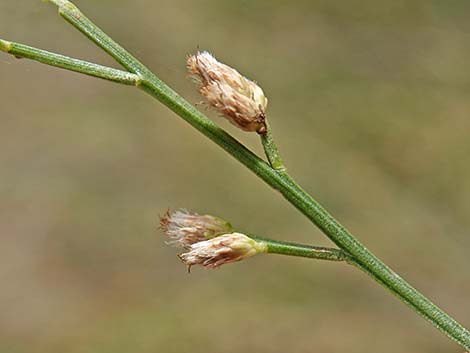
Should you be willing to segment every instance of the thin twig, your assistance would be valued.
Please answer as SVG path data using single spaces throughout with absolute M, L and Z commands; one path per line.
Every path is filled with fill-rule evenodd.
M 267 120 L 266 122 L 266 133 L 260 135 L 260 137 L 265 153 L 272 168 L 281 173 L 285 173 L 286 169 L 283 162 L 278 148 L 274 141 L 271 128 Z
M 345 261 L 352 264 L 354 261 L 350 255 L 341 250 L 332 248 L 307 245 L 289 242 L 279 241 L 253 235 L 249 235 L 252 239 L 265 243 L 267 246 L 267 253 L 300 257 L 322 260 L 333 261 L 338 262 Z
M 125 68 L 133 73 L 140 74 L 148 74 L 151 72 L 126 50 L 122 47 L 106 34 L 83 14 L 74 4 L 66 0 L 48 0 L 53 4 L 57 5 L 60 15 L 92 41 L 104 50 Z
M 127 85 L 132 85 L 137 86 L 140 81 L 140 77 L 135 74 L 85 61 L 42 50 L 18 43 L 5 41 L 0 39 L 0 50 L 20 58 L 28 58 L 45 64 L 64 69 L 111 81 Z

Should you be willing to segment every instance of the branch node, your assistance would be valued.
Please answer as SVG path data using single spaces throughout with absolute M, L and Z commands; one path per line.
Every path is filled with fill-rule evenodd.
M 144 79 L 141 75 L 137 75 L 137 78 L 135 80 L 135 84 L 134 84 L 135 86 L 140 88 L 141 87 L 142 87 L 144 80 Z

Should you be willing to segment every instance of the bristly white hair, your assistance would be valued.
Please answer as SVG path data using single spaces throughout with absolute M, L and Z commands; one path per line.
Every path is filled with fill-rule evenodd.
M 188 270 L 195 265 L 200 265 L 209 268 L 217 268 L 225 264 L 240 261 L 244 259 L 255 255 L 267 251 L 267 245 L 263 242 L 259 242 L 241 233 L 232 233 L 218 236 L 208 240 L 192 244 L 188 252 L 179 255 L 180 259 L 188 266 Z
M 186 248 L 195 243 L 209 239 L 222 234 L 228 233 L 233 231 L 232 225 L 224 220 L 214 216 L 208 215 L 200 215 L 196 213 L 192 213 L 184 209 L 180 209 L 170 213 L 168 210 L 164 216 L 160 218 L 160 227 L 166 236 L 172 240 L 166 242 L 170 245 L 180 246 Z
M 228 119 L 231 123 L 245 131 L 255 131 L 261 134 L 266 133 L 266 110 L 268 101 L 262 90 L 257 84 L 241 75 L 238 71 L 224 64 L 219 62 L 207 51 L 202 51 L 188 57 L 187 62 L 188 71 L 195 80 L 199 87 L 199 92 L 206 98 L 210 105 L 217 109 L 221 115 Z

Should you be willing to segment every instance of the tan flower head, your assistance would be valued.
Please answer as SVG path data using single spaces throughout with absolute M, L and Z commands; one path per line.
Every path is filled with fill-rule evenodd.
M 217 109 L 221 115 L 228 119 L 231 123 L 245 131 L 255 131 L 263 135 L 266 131 L 265 113 L 268 101 L 262 90 L 257 84 L 241 75 L 238 71 L 224 64 L 219 62 L 209 53 L 204 51 L 188 57 L 187 62 L 188 71 L 199 85 L 199 92 L 206 98 L 210 105 Z
M 183 209 L 179 209 L 171 213 L 168 211 L 164 216 L 160 218 L 160 228 L 163 230 L 164 234 L 170 238 L 169 244 L 176 245 L 188 248 L 194 243 L 202 241 L 233 231 L 233 228 L 230 223 L 220 218 L 209 215 L 200 215 L 196 213 L 191 213 Z
M 189 270 L 194 265 L 199 265 L 210 268 L 217 268 L 227 263 L 236 262 L 263 252 L 267 252 L 267 247 L 265 243 L 256 241 L 240 233 L 231 233 L 218 236 L 211 239 L 195 243 L 191 245 L 188 252 L 179 255 L 179 258 L 187 265 Z

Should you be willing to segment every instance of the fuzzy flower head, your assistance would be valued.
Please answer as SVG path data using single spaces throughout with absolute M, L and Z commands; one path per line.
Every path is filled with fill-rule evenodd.
M 227 263 L 236 262 L 263 252 L 267 252 L 267 247 L 265 243 L 254 240 L 241 233 L 231 233 L 218 236 L 214 238 L 192 244 L 186 253 L 180 254 L 179 257 L 188 267 L 188 271 L 193 265 L 200 265 L 209 268 L 217 268 Z
M 199 92 L 206 98 L 210 105 L 217 109 L 221 115 L 228 119 L 231 123 L 245 131 L 255 131 L 263 135 L 266 131 L 265 113 L 268 101 L 260 87 L 252 81 L 246 78 L 234 69 L 224 64 L 219 62 L 209 53 L 205 51 L 194 54 L 188 57 L 187 62 L 187 67 L 190 74 L 195 80 L 199 87 Z
M 164 216 L 160 218 L 160 227 L 163 231 L 165 235 L 172 239 L 167 243 L 174 245 L 180 246 L 188 249 L 192 244 L 206 240 L 233 231 L 233 228 L 229 222 L 217 217 L 209 215 L 200 215 L 196 213 L 191 213 L 183 209 L 179 209 L 171 213 L 168 211 Z

